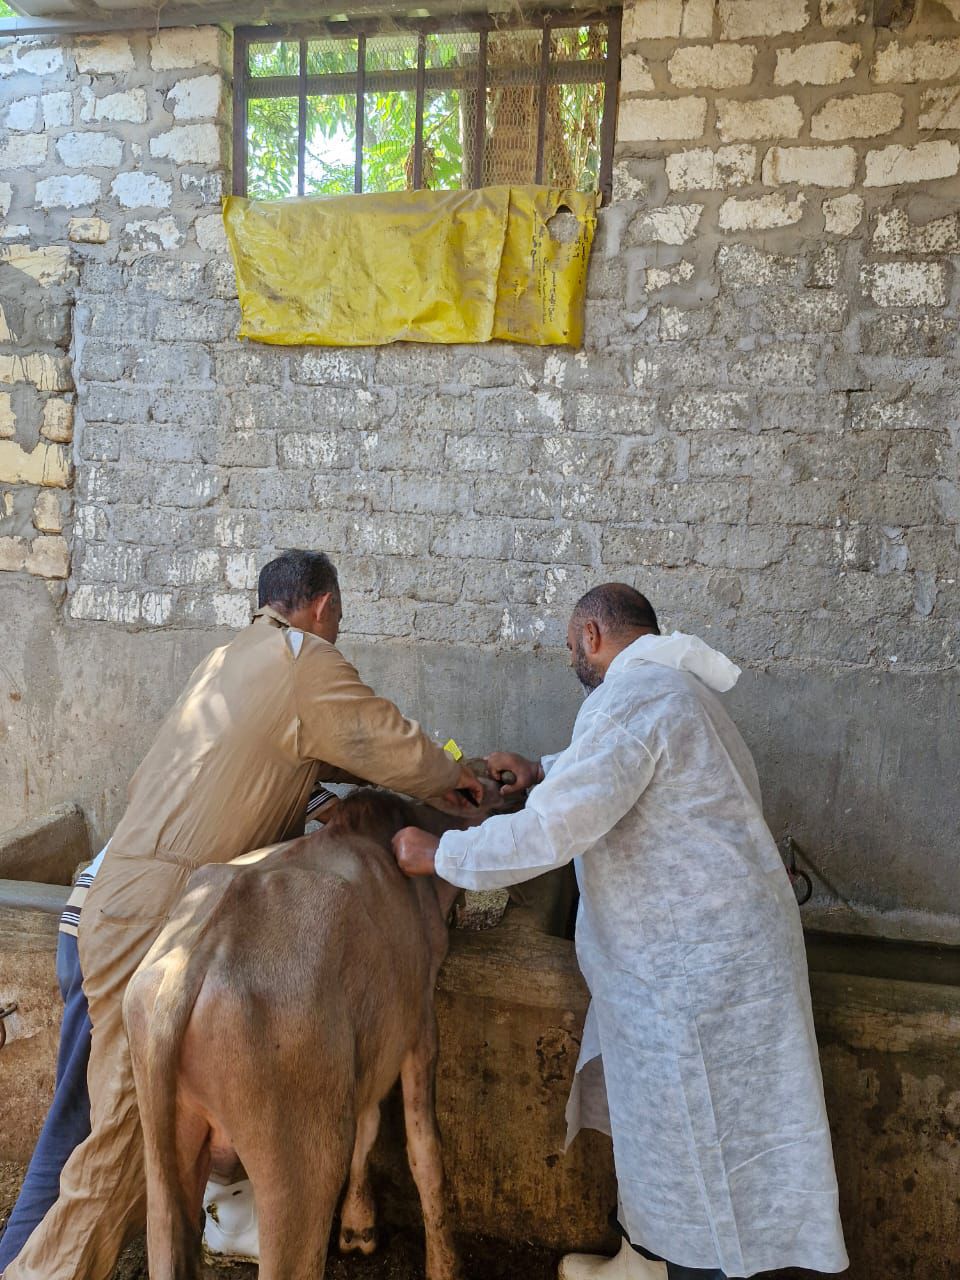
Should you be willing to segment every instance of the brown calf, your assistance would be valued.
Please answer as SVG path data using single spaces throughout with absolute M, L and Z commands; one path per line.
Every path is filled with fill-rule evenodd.
M 210 1171 L 230 1179 L 240 1162 L 254 1187 L 259 1225 L 261 1280 L 319 1280 L 323 1275 L 332 1221 L 344 1181 L 339 1247 L 371 1252 L 375 1246 L 375 1213 L 368 1177 L 368 1159 L 377 1134 L 382 1099 L 401 1076 L 408 1156 L 424 1213 L 427 1280 L 453 1280 L 459 1270 L 446 1205 L 442 1157 L 434 1103 L 437 1034 L 433 1003 L 436 976 L 447 949 L 446 919 L 458 891 L 433 878 L 406 880 L 390 852 L 390 837 L 404 825 L 437 825 L 441 815 L 382 792 L 358 791 L 341 803 L 322 831 L 228 864 L 203 867 L 191 878 L 183 899 L 127 988 L 124 1006 L 145 1140 L 148 1204 L 148 1251 L 151 1280 L 194 1280 L 199 1273 L 203 1191 Z

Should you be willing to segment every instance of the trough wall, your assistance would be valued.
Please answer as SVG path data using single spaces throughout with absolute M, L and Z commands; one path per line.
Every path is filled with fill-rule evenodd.
M 944 938 L 960 935 L 955 894 L 958 619 L 958 255 L 960 251 L 960 10 L 953 0 L 889 12 L 852 0 L 643 0 L 626 7 L 614 201 L 602 212 L 590 272 L 584 350 L 402 346 L 356 350 L 262 348 L 237 342 L 238 306 L 218 208 L 229 181 L 230 33 L 216 28 L 2 42 L 0 76 L 0 827 L 76 797 L 102 837 L 117 819 L 130 771 L 196 660 L 249 618 L 255 571 L 274 549 L 303 544 L 329 549 L 341 567 L 346 596 L 345 645 L 367 676 L 439 735 L 477 751 L 501 744 L 533 752 L 562 746 L 579 702 L 563 651 L 566 614 L 581 590 L 601 579 L 625 578 L 650 594 L 666 627 L 699 632 L 746 668 L 730 704 L 757 757 L 773 830 L 793 833 L 813 870 L 815 918 L 843 927 Z

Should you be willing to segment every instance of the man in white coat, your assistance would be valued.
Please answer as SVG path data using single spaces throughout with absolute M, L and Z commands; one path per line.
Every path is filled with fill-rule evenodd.
M 505 752 L 489 758 L 496 776 L 510 767 L 520 788 L 532 787 L 525 809 L 437 839 L 413 827 L 399 832 L 393 843 L 399 864 L 408 875 L 435 873 L 455 885 L 475 889 L 510 886 L 575 859 L 581 895 L 576 932 L 578 959 L 592 996 L 568 1110 L 568 1143 L 582 1126 L 612 1134 L 624 1245 L 615 1260 L 572 1254 L 561 1262 L 561 1280 L 677 1280 L 738 1277 L 791 1266 L 838 1273 L 848 1266 L 838 1211 L 838 1194 L 814 1030 L 799 910 L 777 849 L 763 818 L 757 774 L 748 749 L 714 693 L 730 689 L 740 674 L 736 665 L 692 635 L 660 636 L 654 611 L 642 595 L 621 583 L 592 589 L 576 606 L 567 633 L 572 666 L 588 692 L 566 751 L 537 763 Z

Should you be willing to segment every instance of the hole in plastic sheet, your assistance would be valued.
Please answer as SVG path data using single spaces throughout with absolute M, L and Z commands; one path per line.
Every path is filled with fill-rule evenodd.
M 569 244 L 574 242 L 578 239 L 581 230 L 580 221 L 572 211 L 565 205 L 560 205 L 557 210 L 548 220 L 546 225 L 548 232 L 553 240 L 561 244 Z

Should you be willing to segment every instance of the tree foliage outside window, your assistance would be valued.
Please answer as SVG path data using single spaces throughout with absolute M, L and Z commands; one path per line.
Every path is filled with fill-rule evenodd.
M 483 38 L 477 30 L 408 31 L 257 40 L 255 29 L 247 35 L 245 79 L 245 193 L 263 199 L 352 193 L 356 188 L 358 56 L 363 55 L 361 190 L 370 193 L 412 189 L 457 190 L 474 186 L 479 172 L 481 184 L 533 182 L 537 156 L 541 92 L 546 93 L 541 181 L 582 190 L 597 190 L 601 170 L 608 22 L 603 20 L 579 26 L 490 30 Z M 422 135 L 419 176 L 415 171 L 418 58 L 422 58 Z M 483 154 L 477 167 L 479 84 L 478 69 L 485 50 Z M 549 68 L 544 86 L 539 83 L 543 39 L 549 40 Z M 301 98 L 304 127 L 302 175 L 299 162 Z M 301 79 L 301 49 L 305 54 L 304 75 Z

